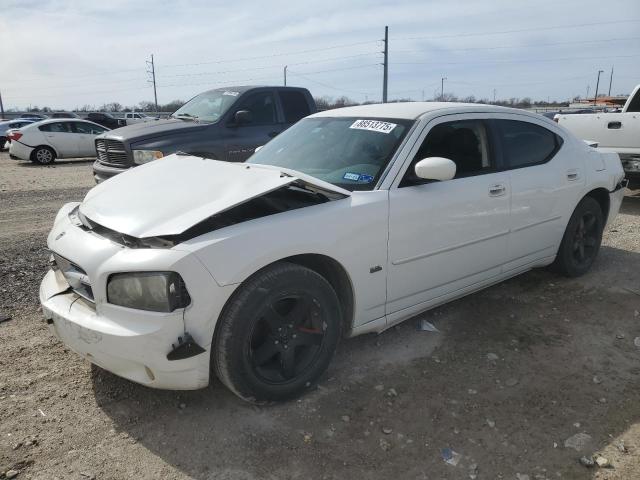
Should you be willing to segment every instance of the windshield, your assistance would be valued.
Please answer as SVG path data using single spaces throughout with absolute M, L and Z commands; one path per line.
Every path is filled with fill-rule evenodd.
M 413 122 L 405 120 L 355 117 L 319 117 L 303 119 L 268 143 L 246 161 L 249 163 L 271 165 L 296 170 L 349 190 L 372 190 L 390 159 Z
M 239 94 L 237 91 L 223 90 L 215 90 L 202 93 L 189 101 L 174 113 L 172 115 L 173 118 L 179 118 L 183 120 L 189 120 L 212 123 L 217 121 L 228 109 L 235 101 Z

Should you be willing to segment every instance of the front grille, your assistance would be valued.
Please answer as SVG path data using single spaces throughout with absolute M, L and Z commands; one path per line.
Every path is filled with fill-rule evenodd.
M 77 265 L 63 257 L 55 253 L 53 253 L 56 265 L 65 278 L 67 282 L 73 291 L 82 297 L 94 303 L 94 297 L 89 278 L 85 271 Z
M 97 157 L 100 162 L 107 165 L 120 166 L 129 166 L 130 164 L 126 150 L 123 143 L 117 140 L 107 139 L 96 139 L 95 144 L 96 145 Z

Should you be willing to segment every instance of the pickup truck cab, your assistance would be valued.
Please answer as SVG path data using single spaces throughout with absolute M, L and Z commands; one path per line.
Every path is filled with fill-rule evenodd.
M 113 116 L 112 114 L 103 112 L 92 112 L 87 115 L 87 120 L 98 124 L 111 129 L 116 129 L 125 125 L 124 119 L 119 119 Z
M 560 115 L 557 122 L 579 138 L 598 143 L 598 147 L 608 148 L 618 153 L 627 177 L 640 179 L 640 85 L 637 85 L 627 100 L 621 112 L 617 113 L 601 113 L 577 115 Z
M 148 116 L 143 113 L 139 112 L 125 112 L 124 118 L 126 125 L 130 125 L 138 123 L 142 123 L 152 121 L 157 118 Z
M 303 88 L 267 86 L 263 87 L 245 86 L 221 88 L 203 92 L 190 100 L 167 119 L 131 125 L 97 137 L 95 141 L 97 159 L 93 166 L 94 176 L 97 183 L 131 168 L 177 152 L 224 161 L 243 162 L 253 154 L 256 147 L 263 145 L 303 117 L 316 112 L 316 105 L 309 91 Z

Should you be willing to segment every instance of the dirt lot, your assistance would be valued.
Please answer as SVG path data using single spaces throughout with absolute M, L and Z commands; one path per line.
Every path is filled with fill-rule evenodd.
M 191 392 L 157 391 L 138 386 L 87 364 L 52 338 L 40 316 L 37 298 L 38 283 L 46 269 L 45 238 L 56 211 L 65 201 L 80 200 L 93 183 L 88 162 L 66 162 L 47 168 L 11 161 L 4 152 L 0 157 L 0 312 L 13 317 L 0 325 L 0 473 L 15 469 L 18 479 L 113 479 L 136 478 L 255 479 L 574 479 L 594 478 L 631 480 L 640 478 L 640 347 L 633 345 L 640 329 L 640 191 L 629 192 L 617 220 L 607 233 L 601 253 L 592 273 L 572 281 L 544 271 L 534 271 L 426 314 L 441 332 L 416 332 L 414 319 L 385 333 L 343 341 L 330 370 L 317 389 L 295 402 L 260 408 L 242 403 L 216 381 L 206 390 Z M 579 464 L 579 457 L 597 452 L 608 458 L 613 468 L 589 469 Z M 585 444 L 580 452 L 565 445 L 565 441 L 578 433 Z M 445 463 L 441 452 L 447 447 L 458 453 L 456 466 Z

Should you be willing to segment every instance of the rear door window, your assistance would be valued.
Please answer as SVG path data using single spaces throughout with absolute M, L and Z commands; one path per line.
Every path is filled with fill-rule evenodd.
M 562 138 L 553 132 L 539 125 L 525 121 L 507 120 L 494 120 L 493 124 L 497 127 L 497 135 L 501 141 L 504 164 L 508 168 L 520 168 L 542 164 L 550 160 L 557 152 L 562 144 Z
M 48 132 L 59 133 L 70 133 L 71 131 L 69 127 L 69 122 L 55 122 L 39 126 L 39 130 Z
M 310 114 L 309 105 L 305 96 L 302 92 L 296 91 L 280 91 L 279 94 L 281 100 L 285 118 L 285 123 L 294 123 Z

